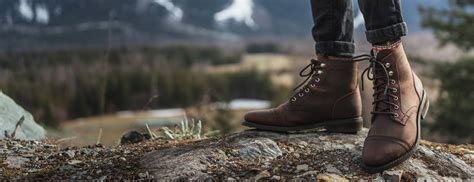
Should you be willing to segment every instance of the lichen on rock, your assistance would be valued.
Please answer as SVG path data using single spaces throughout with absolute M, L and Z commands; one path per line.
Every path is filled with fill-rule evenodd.
M 15 128 L 19 121 L 21 122 L 13 137 L 13 138 L 25 140 L 39 140 L 44 139 L 46 134 L 46 130 L 35 122 L 32 115 L 26 111 L 14 101 L 9 97 L 0 91 L 0 127 L 1 131 L 0 136 L 0 140 L 8 136 L 11 136 L 15 129 Z

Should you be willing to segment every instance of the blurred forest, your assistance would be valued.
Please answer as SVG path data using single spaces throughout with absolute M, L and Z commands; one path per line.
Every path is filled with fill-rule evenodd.
M 157 97 L 148 107 L 154 108 L 187 107 L 199 104 L 220 101 L 228 101 L 234 98 L 252 98 L 270 100 L 277 96 L 281 96 L 280 92 L 272 83 L 268 74 L 250 70 L 232 73 L 209 73 L 201 70 L 199 65 L 220 65 L 240 62 L 242 53 L 227 53 L 215 47 L 194 47 L 174 46 L 170 47 L 154 48 L 146 47 L 130 49 L 97 50 L 99 49 L 49 52 L 15 53 L 0 54 L 0 88 L 24 107 L 35 115 L 36 120 L 43 124 L 51 126 L 57 126 L 59 122 L 80 117 L 84 117 L 125 110 L 141 110 L 146 105 L 150 98 Z
M 440 88 L 439 86 L 440 97 L 438 98 L 434 112 L 430 112 L 435 115 L 435 121 L 431 126 L 432 130 L 443 135 L 448 138 L 449 142 L 468 142 L 472 143 L 474 140 L 474 57 L 468 56 L 454 62 L 450 62 L 434 63 L 434 68 L 432 72 L 432 76 L 440 81 Z M 422 13 L 424 26 L 433 30 L 435 35 L 440 40 L 441 45 L 454 44 L 461 48 L 467 52 L 474 48 L 474 15 L 473 10 L 474 6 L 474 2 L 470 0 L 450 0 L 448 9 L 440 9 L 428 7 L 424 7 L 420 9 Z

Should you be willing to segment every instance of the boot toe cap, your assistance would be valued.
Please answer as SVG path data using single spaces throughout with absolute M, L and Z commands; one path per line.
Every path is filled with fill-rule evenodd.
M 368 137 L 364 144 L 362 156 L 363 163 L 367 166 L 381 166 L 389 163 L 395 160 L 404 154 L 408 151 L 406 147 L 400 142 L 388 139 L 380 138 L 372 138 Z
M 246 113 L 244 117 L 245 121 L 250 122 L 261 124 L 267 124 L 273 120 L 274 118 L 271 110 L 261 110 L 259 111 L 253 111 Z

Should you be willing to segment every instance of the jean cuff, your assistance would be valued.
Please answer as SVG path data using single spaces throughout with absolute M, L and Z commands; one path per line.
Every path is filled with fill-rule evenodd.
M 317 41 L 315 45 L 315 49 L 317 54 L 340 57 L 353 57 L 355 50 L 355 43 L 351 42 L 337 41 Z
M 405 22 L 401 22 L 393 25 L 378 29 L 372 30 L 367 30 L 366 33 L 366 37 L 369 43 L 378 43 L 393 40 L 407 35 L 407 26 Z

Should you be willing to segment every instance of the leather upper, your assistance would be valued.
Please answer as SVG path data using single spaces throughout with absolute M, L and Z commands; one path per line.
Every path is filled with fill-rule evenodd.
M 383 50 L 377 54 L 376 60 L 382 64 L 376 64 L 373 72 L 375 78 L 380 78 L 374 80 L 374 86 L 389 84 L 386 95 L 381 89 L 385 87 L 374 88 L 374 92 L 379 94 L 374 94 L 374 100 L 384 100 L 374 104 L 372 117 L 371 121 L 372 125 L 364 144 L 363 153 L 363 160 L 366 165 L 373 166 L 382 165 L 394 160 L 408 152 L 414 146 L 417 139 L 418 132 L 417 127 L 417 115 L 419 106 L 421 102 L 423 87 L 418 77 L 413 73 L 409 64 L 402 45 L 401 44 L 393 49 Z M 388 73 L 389 82 L 387 84 L 384 75 Z M 381 111 L 393 114 L 376 114 Z M 385 66 L 386 72 L 382 70 L 381 65 Z
M 305 85 L 295 92 L 289 100 L 275 108 L 264 110 L 250 112 L 246 114 L 245 119 L 247 121 L 261 124 L 277 126 L 294 126 L 315 123 L 330 120 L 352 118 L 361 116 L 361 103 L 360 92 L 358 88 L 358 65 L 355 61 L 349 60 L 339 60 L 319 59 L 317 65 L 312 65 L 317 69 Z

